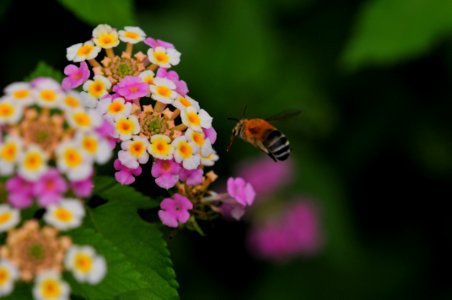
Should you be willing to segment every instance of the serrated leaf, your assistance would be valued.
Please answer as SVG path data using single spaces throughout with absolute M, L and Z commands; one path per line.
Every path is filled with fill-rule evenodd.
M 95 178 L 95 188 L 93 194 L 97 195 L 106 200 L 117 202 L 118 201 L 123 202 L 124 205 L 131 205 L 135 207 L 142 208 L 153 208 L 158 206 L 160 204 L 158 202 L 148 197 L 137 191 L 130 186 L 124 186 L 116 182 L 115 178 L 104 176 L 99 176 Z
M 156 226 L 148 223 L 139 218 L 135 208 L 131 206 L 125 205 L 123 201 L 112 201 L 93 210 L 92 215 L 92 220 L 94 228 L 104 237 L 110 241 L 133 263 L 135 268 L 142 276 L 148 282 L 149 288 L 121 295 L 120 299 L 135 299 L 139 298 L 156 299 L 178 299 L 177 289 L 178 285 L 175 279 L 175 273 L 173 269 L 166 243 Z
M 30 81 L 36 78 L 41 77 L 49 77 L 54 79 L 59 82 L 61 82 L 63 78 L 63 74 L 59 71 L 42 61 L 40 61 L 30 75 L 25 78 L 25 81 Z
M 77 17 L 83 21 L 94 26 L 96 25 L 105 23 L 116 27 L 133 26 L 137 24 L 133 9 L 133 0 L 117 0 L 113 1 L 107 0 L 98 0 L 94 1 L 88 0 L 58 0 L 65 8 L 69 10 Z
M 105 278 L 97 285 L 93 285 L 77 282 L 71 274 L 65 277 L 70 284 L 72 293 L 90 299 L 110 299 L 120 294 L 145 288 L 148 286 L 146 281 L 138 271 L 131 261 L 109 241 L 100 234 L 91 229 L 83 228 L 79 228 L 69 233 L 73 240 L 74 244 L 83 245 L 89 245 L 95 248 L 96 252 L 105 257 L 107 264 L 107 273 Z
M 452 33 L 452 2 L 445 0 L 375 0 L 367 3 L 362 9 L 354 26 L 355 32 L 352 36 L 344 53 L 343 58 L 346 67 L 353 69 L 369 64 L 388 64 L 414 57 L 423 53 L 433 46 L 443 37 Z

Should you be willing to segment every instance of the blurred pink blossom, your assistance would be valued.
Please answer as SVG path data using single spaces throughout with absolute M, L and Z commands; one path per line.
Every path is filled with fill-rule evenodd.
M 115 177 L 118 182 L 123 185 L 128 185 L 132 184 L 135 180 L 135 176 L 141 175 L 142 169 L 140 165 L 137 169 L 132 169 L 128 168 L 121 163 L 119 159 L 114 160 L 114 167 L 117 172 L 115 173 Z
M 33 193 L 36 197 L 39 205 L 45 207 L 49 205 L 58 203 L 62 199 L 63 195 L 68 189 L 67 185 L 63 177 L 58 170 L 54 169 L 49 169 L 37 182 L 33 184 Z

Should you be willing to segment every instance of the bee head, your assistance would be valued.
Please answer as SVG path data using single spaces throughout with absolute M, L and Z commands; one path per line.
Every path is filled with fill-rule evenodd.
M 241 129 L 243 125 L 243 121 L 235 118 L 227 118 L 230 120 L 238 121 L 236 125 L 233 127 L 232 132 L 229 143 L 227 149 L 228 152 L 233 143 L 234 139 L 234 137 L 240 134 Z

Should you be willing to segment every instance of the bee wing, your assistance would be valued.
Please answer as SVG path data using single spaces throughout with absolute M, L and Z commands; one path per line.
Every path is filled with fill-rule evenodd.
M 302 113 L 302 110 L 300 109 L 288 109 L 290 110 L 285 110 L 270 116 L 265 119 L 265 120 L 270 121 L 279 121 L 291 118 L 296 116 Z

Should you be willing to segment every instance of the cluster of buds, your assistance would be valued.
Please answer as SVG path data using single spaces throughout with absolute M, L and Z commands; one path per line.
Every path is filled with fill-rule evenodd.
M 180 79 L 176 71 L 169 69 L 180 62 L 180 52 L 176 50 L 173 44 L 147 36 L 143 30 L 137 27 L 129 27 L 119 30 L 103 23 L 94 28 L 91 39 L 83 43 L 78 43 L 67 48 L 67 59 L 77 64 L 69 64 L 64 71 L 67 77 L 61 82 L 64 88 L 80 88 L 86 107 L 93 108 L 107 120 L 114 129 L 112 136 L 118 145 L 117 158 L 114 162 L 116 180 L 122 184 L 131 184 L 142 171 L 142 166 L 151 161 L 151 174 L 158 186 L 167 190 L 174 189 L 172 197 L 164 199 L 161 204 L 160 218 L 164 224 L 170 227 L 177 227 L 189 220 L 210 218 L 212 214 L 230 213 L 238 219 L 243 213 L 244 207 L 252 203 L 254 195 L 242 203 L 235 201 L 236 197 L 226 193 L 219 195 L 207 189 L 216 176 L 213 171 L 205 172 L 204 168 L 213 166 L 218 156 L 213 148 L 216 138 L 216 132 L 212 126 L 212 118 L 209 113 L 200 107 L 199 102 L 190 97 L 186 82 Z M 134 47 L 146 48 L 148 50 L 134 52 Z M 192 219 L 188 211 L 192 210 Z
M 81 95 L 74 91 L 64 91 L 58 82 L 49 78 L 42 77 L 29 82 L 18 82 L 8 85 L 4 90 L 4 94 L 0 99 L 0 233 L 6 244 L 0 246 L 0 296 L 11 294 L 15 281 L 20 280 L 27 282 L 34 281 L 33 295 L 35 299 L 67 299 L 71 288 L 61 278 L 63 271 L 71 271 L 77 280 L 94 284 L 102 280 L 106 272 L 106 263 L 102 256 L 97 255 L 93 247 L 73 245 L 69 237 L 59 235 L 60 231 L 68 230 L 81 226 L 85 214 L 84 199 L 90 196 L 93 186 L 92 180 L 95 164 L 104 164 L 110 159 L 113 150 L 104 127 L 108 125 L 96 111 L 85 107 Z M 47 224 L 42 227 L 36 219 L 26 220 L 21 224 L 21 210 L 34 204 L 45 209 L 41 220 Z

